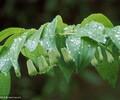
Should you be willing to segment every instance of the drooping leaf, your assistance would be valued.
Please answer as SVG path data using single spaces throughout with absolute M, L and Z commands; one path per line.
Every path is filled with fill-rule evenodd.
M 81 39 L 80 52 L 79 60 L 78 64 L 79 62 L 78 66 L 79 64 L 78 70 L 83 67 L 87 66 L 90 62 L 94 56 L 96 50 L 96 46 L 97 46 L 96 42 L 95 42 L 92 40 L 88 38 L 83 38 Z
M 70 53 L 73 58 L 73 59 L 76 63 L 77 65 L 79 61 L 80 52 L 81 38 L 81 37 L 75 34 L 76 35 L 73 35 L 69 36 L 66 40 L 66 46 Z
M 75 70 L 76 67 L 74 62 L 72 61 L 68 63 L 65 62 L 63 58 L 60 58 L 59 62 L 59 66 L 64 75 L 67 82 L 69 82 L 70 79 L 72 75 Z
M 10 72 L 9 72 L 5 75 L 2 73 L 0 73 L 0 99 L 5 100 L 6 99 L 7 100 L 7 98 L 10 92 L 11 85 L 11 81 Z M 5 98 L 4 99 L 4 97 L 5 97 Z
M 29 30 L 21 31 L 20 33 L 18 30 L 18 34 L 16 31 L 16 34 L 14 34 L 8 38 L 5 42 L 3 46 L 7 47 L 11 48 L 10 47 L 14 41 L 15 38 L 17 38 L 26 32 L 28 32 L 27 37 L 32 34 L 36 32 L 36 30 L 35 29 L 31 29 Z
M 0 72 L 4 73 L 5 74 L 10 70 L 11 66 L 11 64 L 9 52 L 9 48 L 4 48 L 6 47 L 2 48 L 1 52 L 0 53 Z
M 66 62 L 64 56 L 63 58 L 63 53 L 61 52 L 61 48 L 64 48 L 66 44 L 65 45 L 66 35 L 64 31 L 64 28 L 68 26 L 64 23 L 63 22 L 60 16 L 57 16 L 56 19 L 57 19 L 56 34 L 55 38 L 56 42 L 56 44 L 57 48 L 60 53 L 60 55 L 62 55 L 58 61 L 58 66 L 59 64 L 60 69 L 64 75 L 67 82 L 69 82 L 70 78 L 71 78 L 71 76 L 75 69 L 75 64 L 72 60 L 68 62 Z M 68 53 L 66 53 L 66 56 L 68 56 Z
M 38 57 L 40 57 L 42 55 L 47 56 L 47 50 L 43 48 L 39 43 L 38 45 L 34 51 L 30 52 L 29 49 L 25 48 L 27 47 L 22 48 L 21 53 L 26 57 L 32 60 L 35 65 L 38 66 Z
M 110 28 L 114 26 L 113 25 L 112 23 L 107 17 L 100 13 L 96 14 L 92 14 L 90 15 L 82 21 L 81 26 L 82 27 L 89 23 L 93 21 L 101 23 L 106 27 Z
M 56 52 L 54 56 L 55 56 L 55 60 L 56 58 L 59 59 L 60 55 L 57 48 L 56 43 L 55 36 L 56 38 L 56 29 L 59 22 L 57 21 L 60 20 L 58 15 L 57 17 L 56 15 L 56 17 L 52 22 L 47 24 L 46 28 L 44 30 L 42 35 L 40 39 L 40 45 L 44 48 L 49 51 L 49 58 L 50 56 L 50 52 Z M 50 63 L 52 61 L 50 57 Z M 59 30 L 60 31 L 58 28 L 57 32 Z
M 19 65 L 18 62 L 18 57 L 21 50 L 24 45 L 25 39 L 26 41 L 27 33 L 26 31 L 24 34 L 19 37 L 15 39 L 14 40 L 13 44 L 11 45 L 9 54 L 10 56 L 10 60 L 14 68 L 16 74 L 19 78 L 21 76 L 20 71 Z
M 77 70 L 78 70 L 83 67 L 84 67 L 88 64 L 89 64 L 95 53 L 96 47 L 96 42 L 88 38 L 82 38 L 77 34 L 70 36 L 66 39 L 66 44 L 67 48 L 69 51 L 75 62 L 77 66 Z
M 119 70 L 119 66 L 118 59 L 117 60 L 115 56 L 114 58 L 114 54 L 113 56 L 110 52 L 103 49 L 99 47 L 99 49 L 97 49 L 96 54 L 94 58 L 91 63 L 94 65 L 92 66 L 96 66 L 95 67 L 98 72 L 102 77 L 102 78 L 106 80 L 114 87 L 117 80 Z M 94 63 L 96 59 L 97 63 L 96 64 Z
M 33 51 L 37 46 L 41 35 L 43 31 L 46 26 L 46 24 L 42 25 L 39 29 L 40 30 L 37 30 L 30 38 L 29 37 L 25 43 L 25 46 L 31 51 Z
M 49 50 L 53 50 L 56 49 L 55 40 L 54 36 L 55 38 L 55 36 L 56 22 L 55 24 L 56 20 L 54 19 L 50 24 L 49 22 L 45 29 L 40 39 L 40 43 L 42 47 L 43 46 L 45 49 Z
M 106 30 L 106 32 L 112 41 L 118 48 L 119 50 L 120 48 L 120 26 L 115 26 L 117 27 L 111 28 Z
M 0 42 L 7 37 L 13 34 L 17 34 L 24 33 L 26 30 L 23 28 L 8 28 L 0 32 Z
M 105 28 L 103 24 L 96 22 L 91 22 L 85 25 L 85 26 L 81 28 L 77 28 L 77 34 L 78 34 L 82 37 L 88 37 L 98 42 L 105 43 L 106 41 L 106 36 L 107 36 L 104 32 Z

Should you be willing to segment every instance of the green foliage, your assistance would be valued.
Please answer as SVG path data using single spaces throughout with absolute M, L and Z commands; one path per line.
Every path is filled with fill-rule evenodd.
M 4 99 L 5 100 L 9 94 L 11 86 L 11 80 L 10 73 L 8 73 L 5 75 L 2 73 L 0 73 L 0 99 Z
M 43 25 L 37 30 L 33 29 L 9 28 L 4 30 L 0 32 L 0 39 L 1 43 L 4 39 L 6 39 L 5 43 L 2 45 L 0 45 L 0 71 L 5 74 L 10 70 L 11 66 L 13 66 L 16 74 L 19 78 L 21 76 L 20 72 L 20 68 L 18 63 L 18 59 L 20 52 L 29 60 L 27 62 L 28 74 L 32 76 L 39 74 L 45 74 L 45 73 L 49 75 L 54 73 L 54 67 L 59 67 L 60 69 L 63 73 L 68 82 L 73 72 L 79 72 L 80 69 L 86 67 L 90 63 L 95 67 L 98 72 L 103 78 L 104 79 L 108 80 L 110 84 L 114 86 L 116 82 L 118 74 L 119 66 L 119 59 L 120 51 L 119 53 L 120 45 L 120 27 L 118 26 L 114 27 L 108 18 L 101 14 L 92 14 L 82 21 L 82 23 L 77 25 L 68 25 L 64 23 L 63 22 L 61 17 L 60 16 L 56 16 L 52 22 L 47 23 Z

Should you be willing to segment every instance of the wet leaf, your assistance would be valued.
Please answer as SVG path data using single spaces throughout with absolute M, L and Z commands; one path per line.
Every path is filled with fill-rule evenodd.
M 69 51 L 75 62 L 77 66 L 77 70 L 80 70 L 80 68 L 84 67 L 89 64 L 91 60 L 94 56 L 96 49 L 96 42 L 88 38 L 82 38 L 77 34 L 70 36 L 66 39 L 66 44 L 67 48 Z
M 118 48 L 119 50 L 120 48 L 120 26 L 115 26 L 117 27 L 111 28 L 106 30 L 106 32 L 112 41 Z
M 47 56 L 47 50 L 42 47 L 43 46 L 38 45 L 34 51 L 30 52 L 29 49 L 25 48 L 27 47 L 22 48 L 21 53 L 27 58 L 31 59 L 35 65 L 36 66 L 38 66 L 38 57 L 40 57 L 42 55 Z
M 13 44 L 11 45 L 9 54 L 10 56 L 10 60 L 14 68 L 16 74 L 19 78 L 21 76 L 20 71 L 19 65 L 18 62 L 18 57 L 21 50 L 24 45 L 25 39 L 26 41 L 27 33 L 26 31 L 24 34 L 19 37 L 15 39 L 14 40 Z
M 23 28 L 8 28 L 0 32 L 0 42 L 7 37 L 13 34 L 17 34 L 24 33 L 26 30 Z
M 109 28 L 113 27 L 113 24 L 112 23 L 107 17 L 100 13 L 96 14 L 92 14 L 90 15 L 82 21 L 81 26 L 82 27 L 91 22 L 92 21 L 98 22 L 103 24 L 104 26 Z
M 31 51 L 35 50 L 36 46 L 37 47 L 39 40 L 44 28 L 46 25 L 45 23 L 44 25 L 43 25 L 38 29 L 40 30 L 37 30 L 31 37 L 30 35 L 30 39 L 29 37 L 25 43 L 25 46 Z
M 9 52 L 9 48 L 5 48 L 5 46 L 0 53 L 0 72 L 4 73 L 5 74 L 10 70 L 11 66 L 11 64 Z
M 106 38 L 107 36 L 104 32 L 105 28 L 103 24 L 96 22 L 91 22 L 85 25 L 85 26 L 81 28 L 77 28 L 77 35 L 78 33 L 80 37 L 88 37 L 98 42 L 105 43 L 106 42 Z

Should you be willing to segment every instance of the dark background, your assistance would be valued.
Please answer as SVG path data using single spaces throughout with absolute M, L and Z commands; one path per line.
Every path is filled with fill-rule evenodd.
M 120 23 L 120 0 L 68 0 L 1 0 L 0 3 L 0 30 L 2 30 L 9 27 L 19 27 L 28 28 L 26 29 L 34 28 L 38 29 L 41 25 L 47 22 L 52 21 L 55 16 L 57 15 L 61 15 L 63 19 L 64 22 L 70 25 L 71 24 L 79 24 L 84 18 L 93 13 L 102 13 L 106 15 L 113 23 L 115 25 L 119 25 Z M 12 84 L 10 96 L 17 97 L 17 96 L 24 100 L 119 100 L 120 96 L 120 74 L 115 88 L 113 88 L 105 81 L 101 78 L 93 67 L 89 67 L 83 70 L 81 70 L 79 74 L 74 74 L 71 79 L 70 83 L 68 85 L 61 74 L 55 77 L 50 77 L 46 75 L 38 75 L 34 77 L 30 77 L 27 72 L 26 64 L 26 59 L 22 56 L 20 56 L 19 63 L 20 61 L 22 77 L 21 78 L 17 78 L 14 73 L 13 69 L 11 70 Z

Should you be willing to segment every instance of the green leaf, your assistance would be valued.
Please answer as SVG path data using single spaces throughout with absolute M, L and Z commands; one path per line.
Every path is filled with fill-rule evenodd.
M 115 56 L 114 58 L 114 54 L 113 56 L 110 52 L 103 49 L 99 47 L 97 50 L 96 54 L 94 58 L 91 62 L 98 72 L 103 78 L 104 79 L 108 80 L 109 83 L 114 87 L 117 80 L 119 70 L 119 66 L 118 59 L 117 60 Z M 96 64 L 94 63 L 96 59 L 97 63 Z
M 8 47 L 10 47 L 14 41 L 15 38 L 17 38 L 26 32 L 28 32 L 28 36 L 27 37 L 32 34 L 36 32 L 36 30 L 34 29 L 30 29 L 32 30 L 21 31 L 20 34 L 18 30 L 18 33 L 15 34 L 9 37 L 5 42 L 3 46 Z
M 13 34 L 17 34 L 24 33 L 26 30 L 23 28 L 8 28 L 0 32 L 0 42 L 7 37 Z
M 67 48 L 69 51 L 75 62 L 77 66 L 77 70 L 78 70 L 83 67 L 84 67 L 89 64 L 95 53 L 96 47 L 96 42 L 88 38 L 82 38 L 77 34 L 69 36 L 66 40 L 66 44 Z
M 67 25 L 62 22 L 62 18 L 60 16 L 56 16 L 56 18 L 50 23 L 48 23 L 47 27 L 45 29 L 40 39 L 40 40 L 41 47 L 42 45 L 45 49 L 50 50 L 57 50 L 56 43 L 57 40 L 56 39 L 57 35 L 62 33 L 64 28 L 67 26 Z
M 118 48 L 119 50 L 120 48 L 120 26 L 115 26 L 117 27 L 111 28 L 106 30 L 106 32 L 112 41 Z
M 64 28 L 68 26 L 67 24 L 63 23 L 61 16 L 57 15 L 56 18 L 56 25 L 57 23 L 55 33 L 61 35 L 65 35 L 63 31 L 64 31 Z
M 96 47 L 97 45 L 95 44 L 97 43 L 92 40 L 88 38 L 82 38 L 81 40 L 80 51 L 79 62 L 78 66 L 79 64 L 79 66 L 78 70 L 83 67 L 87 66 L 90 62 L 94 56 L 95 55 Z
M 90 15 L 82 21 L 81 26 L 82 27 L 91 22 L 92 21 L 98 22 L 103 24 L 104 26 L 109 28 L 113 27 L 113 24 L 112 23 L 107 17 L 100 13 L 96 14 L 92 14 Z
M 61 49 L 62 47 L 63 49 L 65 47 L 66 43 L 65 45 L 66 35 L 64 31 L 64 28 L 68 26 L 67 25 L 63 23 L 63 22 L 60 16 L 55 17 L 57 18 L 56 34 L 55 39 L 57 48 L 60 53 L 60 55 L 62 55 L 60 58 L 58 61 L 58 66 L 59 64 L 60 69 L 64 75 L 67 82 L 69 82 L 71 76 L 75 69 L 75 64 L 73 60 L 72 62 L 72 60 L 68 62 L 65 60 L 65 56 L 63 56 L 63 55 L 65 53 L 67 57 L 68 55 L 68 51 L 66 54 L 64 51 L 64 53 L 63 54 L 64 49 L 63 50 L 62 52 Z
M 76 63 L 77 65 L 79 61 L 80 52 L 81 38 L 81 37 L 75 34 L 76 35 L 73 35 L 69 36 L 66 40 L 66 46 L 73 59 Z
M 0 53 L 1 51 L 3 47 L 4 46 L 0 46 Z
M 64 33 L 65 35 L 70 34 L 76 33 L 75 32 L 75 25 L 68 25 L 70 26 L 66 26 L 64 29 Z M 78 26 L 77 25 L 77 27 L 78 27 Z
M 10 60 L 14 68 L 16 74 L 19 78 L 21 76 L 20 71 L 20 69 L 18 63 L 18 57 L 21 50 L 24 45 L 25 39 L 26 41 L 27 33 L 26 31 L 24 34 L 19 37 L 15 39 L 14 40 L 13 44 L 11 45 L 9 54 L 10 56 Z
M 37 30 L 30 38 L 29 37 L 25 43 L 25 46 L 31 51 L 33 51 L 37 46 L 41 35 L 43 31 L 46 26 L 46 24 L 42 25 L 39 29 L 40 30 Z
M 45 29 L 43 34 L 40 39 L 40 43 L 42 47 L 43 46 L 46 50 L 52 50 L 56 49 L 55 40 L 55 30 L 56 28 L 55 19 L 50 23 L 48 23 L 47 27 Z
M 101 23 L 95 22 L 91 22 L 85 25 L 85 26 L 81 28 L 77 28 L 77 34 L 79 34 L 81 38 L 82 37 L 88 37 L 98 42 L 105 43 L 106 41 L 106 36 L 107 36 L 104 32 L 105 28 Z
M 1 98 L 7 97 L 9 95 L 11 86 L 11 80 L 10 73 L 8 73 L 5 75 L 1 73 L 0 74 L 0 99 L 4 100 Z
M 72 61 L 68 63 L 67 63 L 62 59 L 64 58 L 60 58 L 59 62 L 59 66 L 64 75 L 67 82 L 69 82 L 70 79 L 72 75 L 75 70 L 76 67 L 74 62 Z
M 1 52 L 0 53 L 0 71 L 5 74 L 10 70 L 11 66 L 10 56 L 9 53 L 9 48 L 4 48 L 6 47 L 2 48 Z
M 63 23 L 61 18 L 60 16 L 56 16 L 56 17 L 50 24 L 49 22 L 45 30 L 44 31 L 44 32 L 40 40 L 41 47 L 42 45 L 43 47 L 51 52 L 56 50 L 57 53 L 57 48 L 60 53 L 61 51 L 61 46 L 62 45 L 64 44 L 65 46 L 65 43 L 63 39 L 65 37 L 60 35 L 65 35 L 61 33 L 63 32 L 63 30 L 67 25 Z M 61 69 L 65 76 L 67 81 L 69 80 L 71 75 L 72 75 L 73 70 L 71 70 L 71 67 L 67 68 L 69 67 L 65 66 L 66 65 L 63 59 L 64 58 L 61 58 L 57 61 L 59 61 L 58 64 L 60 65 L 60 69 Z M 59 57 L 60 54 L 58 53 L 55 58 Z M 62 41 L 61 39 L 61 43 L 58 38 L 60 38 L 61 37 Z M 58 43 L 62 44 L 60 45 Z M 62 63 L 63 61 L 63 65 Z M 50 55 L 49 56 L 50 58 Z
M 21 53 L 26 57 L 32 60 L 35 65 L 38 66 L 38 57 L 40 57 L 42 55 L 47 56 L 47 50 L 43 48 L 39 43 L 38 45 L 34 51 L 30 52 L 29 49 L 25 48 L 27 47 L 22 48 Z

